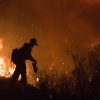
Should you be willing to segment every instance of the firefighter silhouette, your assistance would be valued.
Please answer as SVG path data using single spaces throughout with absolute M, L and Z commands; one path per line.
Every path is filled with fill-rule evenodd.
M 37 41 L 35 38 L 30 39 L 30 42 L 28 43 L 24 43 L 24 45 L 18 49 L 15 49 L 13 50 L 11 60 L 16 66 L 15 70 L 11 78 L 11 84 L 15 84 L 16 82 L 16 80 L 17 82 L 20 74 L 21 76 L 21 81 L 20 82 L 24 85 L 28 84 L 27 83 L 26 72 L 26 66 L 25 61 L 28 60 L 32 61 L 33 68 L 35 73 L 37 73 L 37 69 L 38 70 L 36 65 L 37 63 L 37 61 L 33 58 L 31 54 L 32 50 L 32 49 L 34 46 L 38 46 Z

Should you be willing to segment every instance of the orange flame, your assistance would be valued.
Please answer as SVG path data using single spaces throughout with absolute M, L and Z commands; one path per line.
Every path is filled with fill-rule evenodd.
M 10 66 L 7 70 L 7 67 L 5 63 L 3 58 L 1 56 L 0 58 L 0 76 L 2 77 L 6 77 L 6 78 L 10 77 L 13 73 L 14 72 L 14 68 L 10 68 Z
M 2 57 L 0 57 L 0 76 L 3 77 L 10 77 L 13 73 L 15 69 L 13 68 L 7 67 L 6 62 L 5 64 L 5 59 Z M 4 49 L 3 48 L 3 38 L 0 38 L 0 50 Z

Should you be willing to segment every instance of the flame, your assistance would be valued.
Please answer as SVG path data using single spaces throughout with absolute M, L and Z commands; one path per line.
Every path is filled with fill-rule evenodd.
M 36 81 L 39 82 L 39 78 L 37 77 Z
M 13 68 L 9 68 L 11 67 L 7 68 L 7 67 L 3 57 L 0 57 L 0 76 L 2 77 L 6 77 L 6 78 L 10 77 L 13 73 L 15 69 Z
M 13 68 L 9 68 L 10 77 L 14 72 L 16 70 Z
M 5 62 L 5 59 L 2 57 L 0 57 L 0 76 L 3 77 L 10 77 L 13 73 L 15 69 L 13 68 L 8 67 Z M 0 38 L 0 50 L 4 49 L 3 48 L 3 38 Z

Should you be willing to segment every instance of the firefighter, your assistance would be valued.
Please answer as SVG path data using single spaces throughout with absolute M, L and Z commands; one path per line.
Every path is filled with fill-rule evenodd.
M 32 49 L 34 46 L 38 46 L 37 40 L 34 38 L 30 39 L 30 42 L 28 43 L 24 43 L 24 45 L 18 49 L 18 55 L 16 59 L 15 58 L 16 62 L 15 64 L 16 66 L 15 70 L 11 78 L 11 83 L 12 85 L 16 83 L 16 80 L 17 82 L 20 74 L 21 76 L 21 81 L 20 82 L 24 85 L 28 84 L 27 83 L 26 70 L 26 66 L 25 62 L 26 60 L 30 60 L 32 62 L 33 68 L 35 71 L 33 72 L 37 72 L 37 67 L 36 69 L 37 60 L 36 62 L 35 58 L 33 58 L 31 54 L 32 50 Z M 13 59 L 12 60 L 13 62 Z

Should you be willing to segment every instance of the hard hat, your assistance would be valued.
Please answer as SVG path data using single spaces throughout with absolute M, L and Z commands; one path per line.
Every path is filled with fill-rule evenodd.
M 30 40 L 30 44 L 34 44 L 38 46 L 37 40 L 35 38 L 31 38 Z

